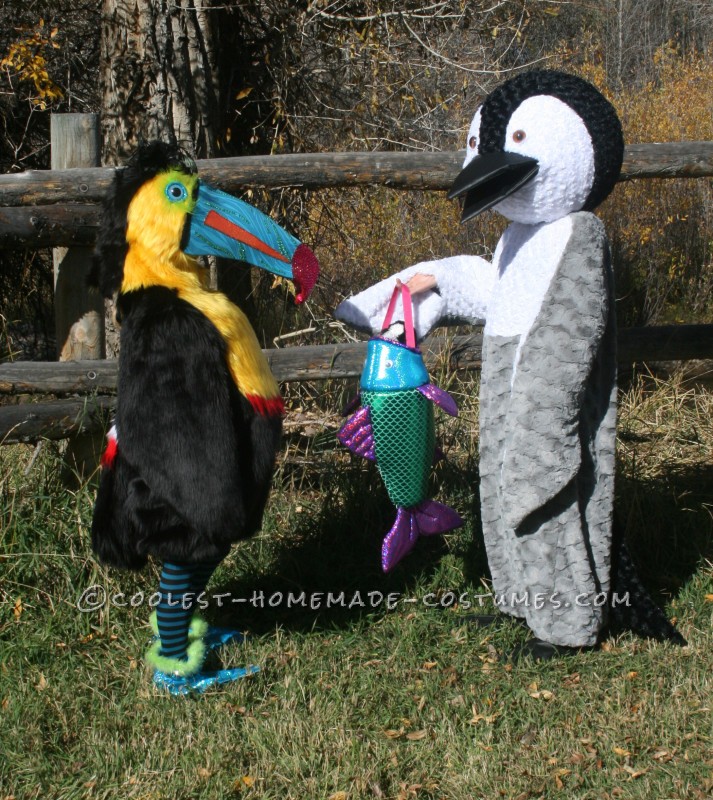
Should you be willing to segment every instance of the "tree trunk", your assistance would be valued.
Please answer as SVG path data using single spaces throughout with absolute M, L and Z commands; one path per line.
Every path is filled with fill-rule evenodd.
M 103 97 L 102 132 L 105 164 L 121 164 L 135 149 L 140 140 L 160 139 L 178 144 L 198 159 L 216 157 L 222 121 L 219 98 L 219 87 L 213 41 L 217 18 L 209 3 L 192 0 L 103 0 L 100 74 Z M 241 270 L 237 283 L 230 269 L 224 271 L 218 259 L 210 259 L 212 286 L 219 285 L 250 314 L 250 270 Z M 118 335 L 110 302 L 107 312 L 106 335 L 108 355 L 118 355 Z M 230 283 L 224 287 L 221 279 L 224 272 Z
M 102 130 L 105 163 L 118 164 L 134 151 L 140 139 L 160 138 L 177 143 L 199 158 L 215 157 L 219 121 L 218 92 L 209 9 L 206 4 L 196 4 L 191 0 L 103 0 L 101 59 L 101 75 L 103 98 Z

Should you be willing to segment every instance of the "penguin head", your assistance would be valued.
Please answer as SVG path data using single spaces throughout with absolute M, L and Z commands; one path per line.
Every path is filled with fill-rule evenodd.
M 449 193 L 449 198 L 464 196 L 462 222 L 493 207 L 509 219 L 529 224 L 553 221 L 579 210 L 593 210 L 607 197 L 618 179 L 623 158 L 624 143 L 621 125 L 613 107 L 592 84 L 579 77 L 558 71 L 536 70 L 518 75 L 496 88 L 476 111 L 468 132 L 466 156 L 462 170 Z

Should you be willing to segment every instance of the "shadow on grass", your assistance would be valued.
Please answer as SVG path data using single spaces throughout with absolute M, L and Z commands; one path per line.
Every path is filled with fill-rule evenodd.
M 381 541 L 395 519 L 395 510 L 373 465 L 323 463 L 316 475 L 312 464 L 309 486 L 303 486 L 301 512 L 295 513 L 294 494 L 286 505 L 278 489 L 272 497 L 265 535 L 237 546 L 208 594 L 226 593 L 245 601 L 211 608 L 208 613 L 215 621 L 249 627 L 256 634 L 271 632 L 278 626 L 293 631 L 332 630 L 350 627 L 360 620 L 369 621 L 388 612 L 386 600 L 390 593 L 400 597 L 399 609 L 405 598 L 421 599 L 427 593 L 479 591 L 489 575 L 480 522 L 477 472 L 470 458 L 465 466 L 447 460 L 439 465 L 430 495 L 454 507 L 466 521 L 464 527 L 447 535 L 420 539 L 412 553 L 387 575 L 380 568 Z M 694 574 L 702 559 L 713 557 L 713 507 L 709 488 L 713 483 L 713 465 L 672 471 L 656 479 L 643 480 L 618 474 L 616 506 L 641 577 L 656 602 L 663 606 L 676 596 Z
M 617 474 L 616 510 L 623 525 L 630 551 L 637 565 L 641 579 L 658 602 L 664 603 L 676 596 L 696 572 L 703 559 L 713 559 L 713 465 L 698 464 L 690 466 L 670 468 L 661 475 L 647 480 Z
M 325 470 L 322 481 L 312 485 L 299 513 L 293 513 L 284 522 L 275 522 L 276 510 L 272 508 L 266 535 L 233 549 L 228 578 L 211 587 L 209 594 L 227 592 L 234 598 L 255 598 L 255 603 L 247 602 L 228 608 L 211 608 L 216 619 L 246 624 L 256 633 L 274 630 L 276 625 L 302 631 L 340 628 L 353 625 L 355 621 L 386 613 L 388 595 L 421 600 L 424 593 L 462 589 L 463 578 L 460 561 L 485 563 L 479 531 L 477 501 L 472 498 L 473 475 L 446 463 L 438 466 L 431 496 L 455 508 L 465 520 L 465 527 L 444 536 L 421 537 L 413 551 L 388 574 L 381 572 L 381 542 L 395 520 L 396 510 L 389 499 L 376 469 L 372 465 Z M 288 607 L 288 595 L 299 598 L 303 592 L 306 600 Z M 478 537 L 473 536 L 473 525 L 478 525 Z M 279 496 L 272 501 L 279 506 Z M 317 607 L 309 607 L 312 599 Z

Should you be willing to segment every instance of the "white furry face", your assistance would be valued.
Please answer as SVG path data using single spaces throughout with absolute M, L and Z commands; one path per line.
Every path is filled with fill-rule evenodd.
M 481 111 L 481 107 L 478 107 L 471 123 L 466 140 L 466 154 L 463 166 L 464 168 L 478 154 L 480 139 Z
M 553 96 L 544 95 L 529 98 L 521 103 L 512 115 L 507 126 L 504 151 L 535 158 L 540 166 L 536 176 L 519 190 L 493 207 L 508 219 L 528 224 L 553 221 L 581 209 L 588 195 L 594 179 L 594 152 L 592 140 L 582 119 L 566 104 Z

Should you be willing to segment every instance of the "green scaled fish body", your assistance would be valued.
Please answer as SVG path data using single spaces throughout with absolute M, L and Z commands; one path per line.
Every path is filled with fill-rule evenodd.
M 431 384 L 419 349 L 379 336 L 369 340 L 366 361 L 361 375 L 360 408 L 342 427 L 338 435 L 339 441 L 355 453 L 376 462 L 390 498 L 397 508 L 397 518 L 384 540 L 382 548 L 382 568 L 388 572 L 412 549 L 420 535 L 432 535 L 450 530 L 463 524 L 460 516 L 449 507 L 428 498 L 428 481 L 435 451 L 434 403 L 453 416 L 457 415 L 457 406 L 449 394 Z

